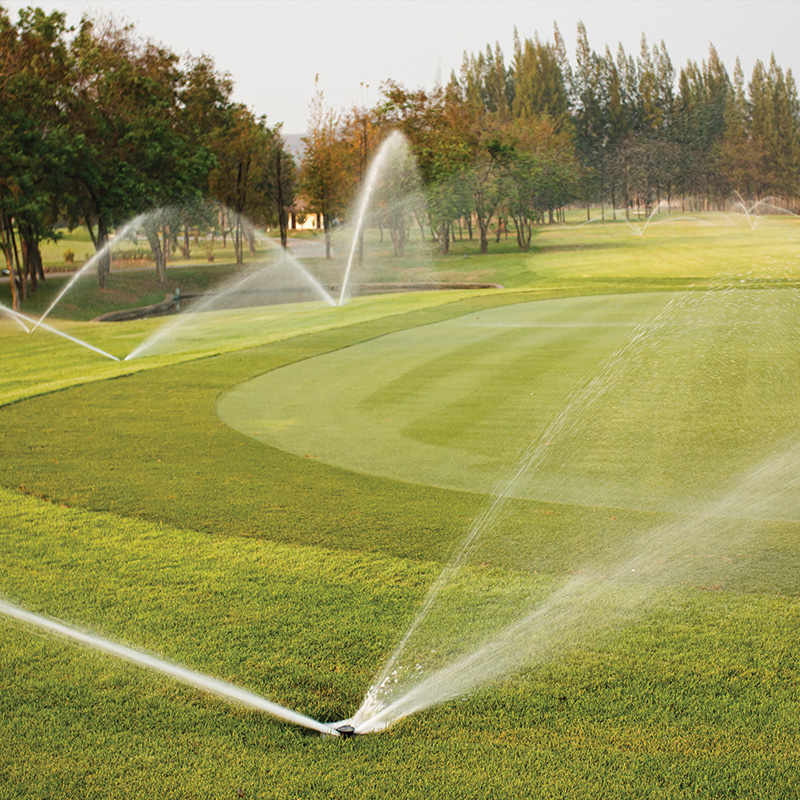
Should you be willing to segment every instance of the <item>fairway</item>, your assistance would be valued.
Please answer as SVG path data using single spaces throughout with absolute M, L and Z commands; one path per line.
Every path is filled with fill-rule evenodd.
M 587 298 L 569 298 L 493 308 L 393 334 L 284 367 L 251 380 L 224 394 L 217 403 L 217 413 L 226 424 L 270 446 L 361 472 L 444 487 L 489 493 L 518 458 L 520 449 L 544 430 L 572 395 L 612 352 L 626 343 L 638 326 L 645 324 L 669 302 L 670 294 L 657 293 Z
M 675 511 L 693 510 L 721 495 L 740 477 L 800 433 L 794 402 L 800 378 L 793 347 L 798 337 L 794 292 L 778 289 L 750 291 L 727 288 L 715 292 L 638 294 L 552 300 L 490 309 L 393 334 L 293 364 L 241 384 L 218 399 L 216 412 L 226 424 L 272 447 L 356 471 L 400 480 L 491 494 L 529 446 L 547 435 L 543 462 L 510 489 L 515 496 L 580 505 Z M 800 519 L 800 497 L 789 491 L 771 504 L 770 517 Z
M 794 241 L 783 226 L 767 250 L 768 232 L 738 234 L 724 260 L 745 264 L 739 273 L 710 279 L 717 243 L 683 230 L 684 256 L 694 245 L 703 276 L 694 279 L 687 258 L 678 281 L 669 262 L 646 279 L 630 265 L 661 253 L 665 238 L 629 239 L 619 227 L 547 232 L 538 256 L 485 258 L 469 267 L 504 280 L 530 264 L 551 274 L 524 289 L 357 298 L 341 308 L 287 305 L 190 316 L 141 358 L 113 363 L 61 339 L 6 327 L 0 442 L 2 599 L 248 689 L 325 723 L 352 716 L 449 560 L 475 532 L 474 545 L 439 611 L 418 629 L 417 645 L 431 645 L 431 666 L 549 605 L 566 588 L 569 603 L 526 630 L 525 664 L 515 659 L 516 639 L 492 638 L 515 666 L 453 700 L 415 714 L 379 735 L 332 742 L 3 618 L 0 623 L 1 788 L 27 786 L 38 796 L 130 797 L 253 796 L 543 797 L 735 796 L 786 797 L 797 791 L 798 480 L 798 324 Z M 54 323 L 120 357 L 162 332 L 162 319 L 107 325 L 54 318 Z M 623 574 L 617 593 L 597 595 L 595 579 Z

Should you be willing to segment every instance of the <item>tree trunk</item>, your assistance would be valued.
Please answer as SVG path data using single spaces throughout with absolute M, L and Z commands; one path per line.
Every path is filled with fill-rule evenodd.
M 17 273 L 14 248 L 11 242 L 11 221 L 4 209 L 0 209 L 0 241 L 9 275 L 9 285 L 11 293 L 12 303 L 12 309 L 15 311 L 20 311 L 20 297 L 19 286 L 17 282 Z
M 425 223 L 424 219 L 421 219 L 419 215 L 418 216 L 416 211 L 414 215 L 421 232 L 421 240 L 423 243 L 426 241 L 425 228 Z
M 288 238 L 288 222 L 283 191 L 282 170 L 282 152 L 281 147 L 276 147 L 276 197 L 281 245 L 286 250 Z
M 445 255 L 449 252 L 449 248 L 450 240 L 448 227 L 446 223 L 441 223 L 438 230 L 438 237 L 440 249 L 440 254 Z
M 329 215 L 326 213 L 326 209 L 322 209 L 322 222 L 324 230 L 325 240 L 325 256 L 326 260 L 331 260 L 331 248 Z
M 27 300 L 27 277 L 17 244 L 16 237 L 14 230 L 14 220 L 10 219 L 9 231 L 15 259 L 16 269 L 16 278 L 18 289 L 20 292 L 22 301 Z
M 223 250 L 225 249 L 227 244 L 228 227 L 228 221 L 227 216 L 225 212 L 221 210 L 219 213 L 219 220 L 220 228 L 222 239 L 222 246 Z
M 111 269 L 111 255 L 109 243 L 109 234 L 107 225 L 104 219 L 100 218 L 98 221 L 98 232 L 95 246 L 98 257 L 97 271 L 99 284 L 100 289 L 105 289 L 107 277 L 110 273 Z
M 163 238 L 163 244 L 157 226 L 145 232 L 152 252 L 155 263 L 157 275 L 159 282 L 163 283 L 165 278 L 164 274 L 166 266 L 166 250 L 168 245 L 166 237 Z
M 185 218 L 183 228 L 183 241 L 182 254 L 183 258 L 189 260 L 191 251 L 190 240 L 190 228 L 188 219 Z
M 481 221 L 479 221 L 479 230 L 480 238 L 479 236 L 480 246 L 480 253 L 484 254 L 488 253 L 488 226 Z
M 37 288 L 39 277 L 43 278 L 43 266 L 39 244 L 39 240 L 34 231 L 32 225 L 24 225 L 20 227 L 20 236 L 22 244 L 23 258 L 23 270 L 26 276 L 26 281 L 30 281 L 31 292 L 35 292 Z
M 235 262 L 238 265 L 243 263 L 243 235 L 241 215 L 237 213 L 235 219 L 232 231 L 232 235 L 235 255 Z
M 516 230 L 516 236 L 518 247 L 521 252 L 528 252 L 530 249 L 530 243 L 532 235 L 532 221 L 524 216 L 520 216 L 512 215 Z

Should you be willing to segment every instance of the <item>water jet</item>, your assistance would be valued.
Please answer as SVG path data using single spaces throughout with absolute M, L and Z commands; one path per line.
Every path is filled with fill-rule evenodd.
M 411 224 L 411 218 L 421 211 L 415 206 L 421 194 L 416 162 L 405 136 L 400 131 L 393 131 L 381 144 L 369 167 L 353 210 L 355 222 L 346 265 L 339 290 L 337 305 L 342 306 L 349 296 L 353 268 L 364 256 L 358 249 L 363 248 L 364 234 L 370 213 L 381 216 L 383 225 L 390 231 L 395 254 L 402 257 L 406 252 L 407 232 Z
M 66 284 L 51 303 L 33 327 L 31 332 L 35 331 L 43 322 L 81 276 L 97 263 L 99 259 L 109 253 L 118 239 L 122 239 L 132 230 L 146 218 L 147 214 L 141 214 L 128 221 L 108 240 L 106 244 L 87 261 L 72 277 Z M 46 329 L 52 332 L 52 327 Z
M 0 304 L 0 310 L 7 315 L 16 323 L 27 333 L 31 333 L 31 329 L 23 322 L 19 313 L 14 311 L 8 307 L 3 304 Z
M 59 621 L 33 613 L 19 606 L 0 599 L 0 614 L 112 656 L 165 675 L 179 682 L 216 695 L 225 700 L 261 711 L 295 725 L 309 729 L 325 735 L 346 736 L 351 734 L 332 725 L 321 722 L 275 703 L 257 694 L 199 672 L 182 667 L 157 657 L 99 636 L 83 631 Z
M 2 310 L 16 318 L 21 322 L 33 323 L 52 333 L 108 358 L 115 361 L 120 361 L 119 358 L 101 349 L 67 333 L 49 325 L 40 319 L 38 321 L 24 314 L 12 310 L 2 306 Z M 33 333 L 33 327 L 29 332 Z
M 798 292 L 779 288 L 751 291 L 741 275 L 726 275 L 709 291 L 676 295 L 657 317 L 635 331 L 624 346 L 610 355 L 521 453 L 467 532 L 421 604 L 419 612 L 380 671 L 351 722 L 357 733 L 378 731 L 413 713 L 470 693 L 492 681 L 538 665 L 605 635 L 613 622 L 629 624 L 643 614 L 664 587 L 703 581 L 710 573 L 724 582 L 740 580 L 753 548 L 758 552 L 759 531 L 764 519 L 798 520 L 800 513 L 800 427 L 788 397 L 769 419 L 749 421 L 737 414 L 742 394 L 754 390 L 766 399 L 777 385 L 800 386 L 800 372 L 793 354 L 800 334 L 795 318 Z M 643 510 L 671 516 L 651 529 L 641 521 L 601 558 L 580 562 L 546 588 L 529 567 L 539 559 L 537 526 L 528 521 L 523 534 L 508 540 L 515 564 L 505 577 L 509 588 L 488 583 L 482 592 L 480 566 L 499 556 L 513 516 L 509 500 L 530 495 L 522 486 L 540 487 L 532 497 L 544 501 L 610 509 Z M 671 443 L 658 447 L 659 427 L 649 425 L 645 410 L 660 421 L 705 419 L 680 435 L 681 450 Z M 722 429 L 729 444 L 718 453 L 719 460 L 699 463 L 698 455 Z M 628 476 L 633 469 L 641 485 L 617 486 L 601 464 L 611 464 Z M 766 360 L 755 358 L 765 341 L 782 343 Z M 691 362 L 687 360 L 687 331 L 693 331 Z M 517 579 L 523 591 L 515 593 L 511 580 Z M 680 382 L 692 392 L 678 392 Z M 605 535 L 613 542 L 612 524 Z

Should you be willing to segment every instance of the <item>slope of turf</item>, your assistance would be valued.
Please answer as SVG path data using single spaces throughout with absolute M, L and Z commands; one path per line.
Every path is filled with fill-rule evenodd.
M 780 596 L 685 590 L 666 593 L 656 614 L 601 646 L 588 638 L 577 652 L 510 682 L 405 722 L 384 735 L 329 742 L 113 660 L 0 620 L 3 659 L 0 671 L 0 796 L 77 796 L 89 798 L 247 796 L 484 797 L 487 793 L 536 797 L 791 797 L 798 792 L 795 635 L 800 609 Z M 5 591 L 13 591 L 32 608 L 61 616 L 247 686 L 328 719 L 348 711 L 397 626 L 403 626 L 435 566 L 377 557 L 226 538 L 63 508 L 2 493 L 0 521 Z
M 474 494 L 361 474 L 266 446 L 225 426 L 214 413 L 220 393 L 260 374 L 402 331 L 537 297 L 675 287 L 669 278 L 607 280 L 542 285 L 542 291 L 456 299 L 423 308 L 424 298 L 354 303 L 351 317 L 308 319 L 303 335 L 292 335 L 290 313 L 266 333 L 249 329 L 245 313 L 231 329 L 232 340 L 209 330 L 194 352 L 124 365 L 95 366 L 54 346 L 27 360 L 17 352 L 33 341 L 21 333 L 4 361 L 5 400 L 40 394 L 1 409 L 0 511 L 0 592 L 19 603 L 242 684 L 307 713 L 330 719 L 349 713 L 417 607 L 424 590 L 485 499 Z M 0 619 L 0 796 L 165 797 L 487 797 L 789 797 L 798 795 L 797 595 L 796 524 L 766 521 L 764 553 L 722 584 L 698 582 L 659 589 L 650 614 L 600 640 L 587 631 L 578 648 L 521 676 L 408 720 L 385 734 L 348 741 L 327 741 Z M 529 577 L 534 586 L 556 584 L 582 560 L 607 561 L 620 541 L 671 516 L 663 513 L 517 500 L 509 509 L 509 524 L 523 536 L 535 526 L 541 547 Z M 488 579 L 510 585 L 516 580 L 514 547 L 474 573 L 476 590 Z M 57 357 L 64 391 L 46 394 L 35 372 Z M 140 338 L 149 328 L 139 324 L 97 331 L 103 341 Z

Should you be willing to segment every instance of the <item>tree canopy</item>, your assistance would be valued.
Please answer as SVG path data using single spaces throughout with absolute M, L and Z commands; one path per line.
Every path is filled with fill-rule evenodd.
M 528 250 L 536 226 L 561 219 L 567 204 L 598 205 L 612 214 L 648 213 L 664 200 L 702 208 L 722 205 L 734 194 L 753 203 L 772 195 L 792 203 L 800 191 L 800 106 L 794 76 L 771 59 L 757 62 L 748 82 L 738 61 L 730 73 L 712 45 L 704 60 L 675 68 L 664 43 L 650 44 L 644 37 L 635 56 L 621 47 L 593 51 L 584 24 L 578 24 L 574 65 L 557 26 L 551 42 L 514 31 L 513 51 L 508 62 L 498 44 L 465 56 L 446 84 L 411 91 L 396 80 L 387 80 L 374 107 L 338 111 L 327 108 L 321 91 L 314 95 L 299 174 L 277 126 L 232 100 L 232 77 L 218 71 L 209 56 L 181 57 L 107 18 L 84 18 L 76 31 L 68 28 L 63 13 L 27 8 L 14 20 L 0 7 L 0 245 L 8 268 L 15 305 L 44 278 L 38 242 L 58 236 L 58 226 L 86 225 L 96 246 L 101 286 L 110 267 L 106 245 L 112 232 L 133 216 L 161 208 L 170 210 L 149 220 L 147 233 L 160 276 L 173 250 L 190 251 L 189 227 L 202 225 L 234 241 L 237 261 L 252 241 L 251 223 L 278 226 L 285 245 L 288 213 L 297 187 L 307 211 L 321 214 L 327 235 L 333 222 L 346 216 L 379 144 L 394 130 L 403 132 L 416 159 L 428 207 L 419 227 L 428 228 L 444 253 L 464 228 L 488 251 L 492 234 L 514 229 L 520 249 Z M 207 199 L 220 205 L 210 214 Z
M 151 215 L 145 228 L 160 276 L 171 251 L 177 247 L 179 231 L 202 222 L 233 234 L 241 258 L 242 214 L 257 222 L 280 224 L 293 200 L 294 163 L 284 147 L 279 125 L 271 126 L 231 100 L 232 80 L 218 71 L 208 56 L 181 58 L 163 46 L 141 39 L 131 26 L 121 26 L 111 18 L 84 18 L 77 30 L 67 29 L 64 13 L 24 8 L 15 24 L 0 7 L 0 244 L 9 270 L 14 306 L 44 277 L 38 245 L 42 238 L 56 238 L 58 225 L 86 225 L 98 254 L 98 275 L 102 288 L 111 265 L 107 243 L 112 232 L 134 216 L 164 208 L 164 213 Z M 194 213 L 210 198 L 231 212 L 215 216 Z

